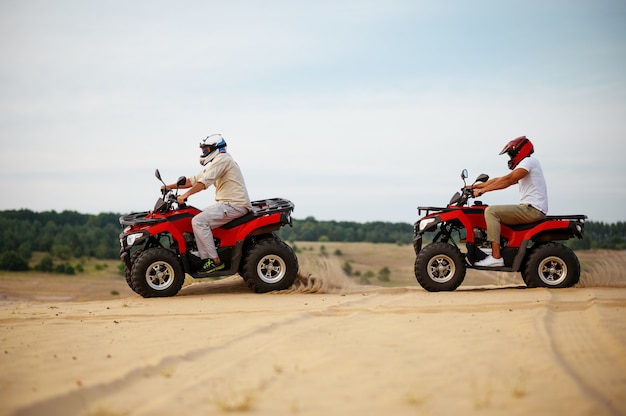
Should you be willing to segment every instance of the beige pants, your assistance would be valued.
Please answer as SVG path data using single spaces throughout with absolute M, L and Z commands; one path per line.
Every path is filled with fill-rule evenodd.
M 227 203 L 217 203 L 206 208 L 200 213 L 193 217 L 192 221 L 192 225 L 200 257 L 202 260 L 218 258 L 218 254 L 213 237 L 212 228 L 216 228 L 223 225 L 232 220 L 240 217 L 244 215 L 248 212 L 247 208 L 234 206 Z
M 516 205 L 500 205 L 488 206 L 485 210 L 485 218 L 487 230 L 487 240 L 493 242 L 500 243 L 501 224 L 524 224 L 536 222 L 545 218 L 545 214 L 538 210 L 527 204 L 520 204 Z

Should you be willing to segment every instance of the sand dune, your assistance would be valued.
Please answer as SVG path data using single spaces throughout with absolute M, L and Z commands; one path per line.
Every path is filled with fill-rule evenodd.
M 513 281 L 479 286 L 465 285 L 453 293 L 427 293 L 418 286 L 388 288 L 356 285 L 331 269 L 337 266 L 328 262 L 326 273 L 303 275 L 290 291 L 262 295 L 250 293 L 239 277 L 188 285 L 174 298 L 144 299 L 132 294 L 115 300 L 84 301 L 40 300 L 6 296 L 0 303 L 2 339 L 0 383 L 0 415 L 164 415 L 168 414 L 341 415 L 487 414 L 525 415 L 529 414 L 626 415 L 626 291 L 621 280 L 613 281 L 596 261 L 596 269 L 576 288 L 554 290 L 522 288 Z M 593 285 L 595 275 L 601 276 L 604 284 Z

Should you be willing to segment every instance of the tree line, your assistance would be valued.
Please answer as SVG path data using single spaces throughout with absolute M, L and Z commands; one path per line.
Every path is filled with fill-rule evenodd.
M 587 221 L 584 227 L 584 235 L 582 239 L 572 239 L 568 240 L 568 246 L 574 250 L 593 249 L 601 249 L 622 250 L 626 249 L 626 222 L 608 223 L 601 222 Z
M 376 222 L 370 222 L 364 223 L 340 221 L 319 221 L 312 217 L 308 217 L 303 220 L 293 219 L 292 227 L 286 226 L 281 228 L 278 234 L 284 241 L 318 241 L 351 242 L 393 243 L 404 244 L 412 243 L 413 233 L 413 225 L 406 223 Z
M 83 214 L 73 211 L 57 212 L 53 211 L 39 212 L 23 209 L 0 211 L 0 269 L 9 270 L 26 270 L 34 252 L 43 252 L 49 255 L 40 267 L 47 269 L 51 268 L 50 257 L 62 260 L 77 258 L 92 257 L 98 259 L 119 259 L 119 235 L 122 230 L 119 220 L 120 213 Z M 294 219 L 292 227 L 285 226 L 277 233 L 284 241 L 314 241 L 359 242 L 410 244 L 413 236 L 413 225 L 408 223 L 374 222 L 363 223 L 342 221 L 319 221 L 312 217 L 308 217 L 302 220 Z M 572 249 L 626 249 L 626 222 L 609 223 L 589 221 L 585 225 L 585 237 L 581 239 L 571 239 L 567 243 Z M 64 267 L 57 264 L 52 271 Z
M 112 213 L 104 213 L 96 215 L 79 213 L 74 211 L 64 211 L 59 213 L 54 211 L 39 212 L 24 209 L 0 211 L 0 269 L 9 270 L 27 270 L 29 262 L 34 252 L 43 252 L 48 254 L 37 267 L 44 271 L 52 271 L 73 273 L 73 268 L 64 262 L 72 258 L 92 257 L 99 259 L 112 259 L 119 258 L 119 235 L 121 227 L 118 219 L 120 215 Z M 51 261 L 52 257 L 64 261 L 54 266 Z

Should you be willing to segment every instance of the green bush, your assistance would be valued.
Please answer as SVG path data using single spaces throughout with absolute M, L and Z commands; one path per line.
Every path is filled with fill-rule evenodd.
M 0 257 L 0 269 L 4 270 L 13 271 L 23 271 L 28 270 L 28 264 L 26 260 L 16 251 L 11 250 L 3 253 Z
M 62 264 L 57 264 L 54 268 L 54 272 L 59 273 L 71 275 L 75 274 L 75 269 L 70 264 L 66 263 L 60 263 Z
M 391 272 L 389 268 L 386 266 L 385 266 L 379 270 L 378 279 L 381 281 L 385 282 L 389 282 L 390 280 L 390 276 Z
M 44 272 L 52 272 L 54 269 L 54 263 L 53 258 L 50 254 L 46 254 L 35 267 L 36 270 Z

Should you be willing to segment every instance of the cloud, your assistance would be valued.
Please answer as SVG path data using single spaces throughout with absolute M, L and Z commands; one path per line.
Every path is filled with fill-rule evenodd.
M 235 1 L 226 3 L 183 1 L 174 6 L 167 2 L 3 2 L 0 18 L 0 51 L 6 58 L 0 72 L 0 185 L 7 189 L 18 181 L 23 185 L 14 199 L 4 200 L 0 209 L 16 207 L 119 211 L 151 206 L 158 186 L 152 175 L 157 166 L 169 179 L 197 172 L 197 143 L 209 133 L 222 132 L 245 173 L 252 193 L 260 198 L 278 195 L 295 199 L 299 214 L 329 219 L 413 220 L 415 205 L 445 203 L 460 184 L 457 172 L 467 167 L 472 177 L 482 172 L 495 176 L 506 173 L 505 159 L 497 154 L 507 141 L 523 133 L 534 140 L 551 188 L 551 205 L 565 211 L 588 212 L 597 218 L 620 219 L 626 185 L 622 179 L 626 102 L 624 4 L 605 0 L 601 6 L 577 2 L 529 2 L 517 4 L 492 2 L 326 1 L 308 3 Z M 516 200 L 515 191 L 492 196 L 494 202 Z M 208 205 L 211 196 L 205 194 L 197 205 Z M 594 202 L 579 193 L 594 195 Z

